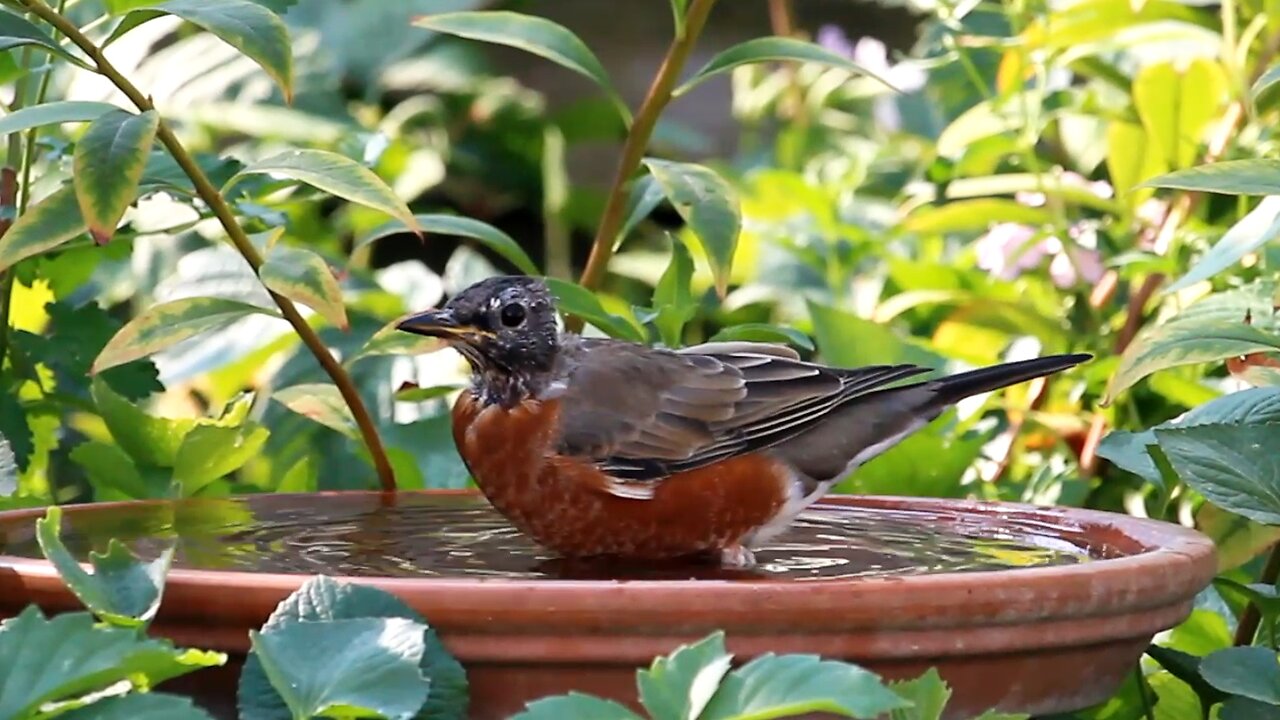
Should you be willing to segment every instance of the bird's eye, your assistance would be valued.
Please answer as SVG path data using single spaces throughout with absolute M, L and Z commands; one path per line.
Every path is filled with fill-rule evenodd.
M 502 308 L 500 312 L 500 319 L 503 325 L 507 327 L 512 328 L 519 326 L 524 320 L 526 316 L 525 308 L 520 303 L 509 303 Z

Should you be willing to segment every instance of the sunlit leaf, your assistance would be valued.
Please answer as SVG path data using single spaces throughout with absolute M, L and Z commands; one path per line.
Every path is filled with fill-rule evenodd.
M 644 334 L 628 321 L 605 310 L 596 296 L 590 291 L 575 283 L 548 277 L 544 279 L 556 300 L 558 308 L 564 313 L 576 316 L 594 325 L 612 337 L 630 340 L 634 342 L 644 342 Z
M 359 437 L 358 428 L 352 415 L 337 386 L 327 383 L 312 383 L 296 385 L 284 388 L 275 392 L 272 397 L 292 411 L 337 431 L 351 438 Z
M 732 657 L 725 648 L 723 632 L 716 632 L 697 642 L 681 646 L 669 655 L 655 658 L 649 668 L 638 672 L 637 679 L 641 702 L 653 718 L 698 718 L 706 707 L 731 665 Z
M 346 330 L 349 325 L 341 289 L 335 276 L 328 263 L 319 255 L 307 249 L 277 244 L 266 253 L 264 262 L 259 271 L 259 277 L 267 288 L 294 301 L 310 307 L 338 327 Z
M 1031 207 L 1013 200 L 997 198 L 981 198 L 952 202 L 936 206 L 924 206 L 917 209 L 904 219 L 900 226 L 903 231 L 923 235 L 983 231 L 995 223 L 1014 222 L 1036 226 L 1052 222 L 1052 216 L 1046 209 Z
M 1219 572 L 1223 573 L 1241 566 L 1280 540 L 1280 526 L 1265 525 L 1220 508 L 1210 503 L 1203 503 L 1197 511 L 1195 517 L 1197 529 L 1213 540 L 1217 550 Z
M 698 304 L 691 291 L 691 281 L 694 269 L 693 260 L 683 242 L 673 236 L 671 240 L 672 251 L 671 260 L 667 269 L 660 278 L 655 288 L 653 296 L 653 306 L 657 312 L 653 321 L 659 332 L 662 341 L 670 347 L 676 347 L 680 345 L 685 324 L 696 314 Z
M 1122 357 L 1120 366 L 1110 381 L 1104 401 L 1109 404 L 1117 395 L 1143 378 L 1158 371 L 1182 365 L 1213 362 L 1251 353 L 1280 350 L 1280 337 L 1241 322 L 1233 324 L 1186 322 L 1165 324 L 1141 335 L 1131 344 Z
M 674 96 L 682 95 L 705 80 L 746 64 L 780 61 L 794 61 L 820 64 L 871 77 L 892 89 L 896 89 L 890 82 L 866 67 L 819 45 L 787 37 L 762 37 L 745 41 L 718 53 L 684 83 L 673 91 Z
M 1236 195 L 1280 195 L 1280 160 L 1259 158 L 1230 160 L 1192 167 L 1165 174 L 1147 181 L 1142 185 L 1154 187 Z
M 1201 138 L 1220 113 L 1220 109 L 1227 97 L 1228 81 L 1220 63 L 1206 58 L 1196 58 L 1184 63 L 1165 62 L 1146 65 L 1135 77 L 1133 87 L 1134 104 L 1144 127 L 1164 158 L 1167 167 L 1178 169 L 1187 167 L 1194 161 Z
M 184 340 L 224 327 L 253 314 L 262 314 L 279 317 L 277 312 L 262 307 L 228 299 L 212 297 L 188 297 L 152 306 L 136 316 L 111 339 L 95 361 L 91 371 L 95 373 L 150 355 Z
M 531 275 L 540 274 L 536 266 L 517 242 L 504 232 L 486 223 L 463 216 L 440 214 L 421 214 L 413 216 L 423 232 L 465 237 L 479 241 L 482 245 L 495 252 L 525 273 Z M 395 234 L 412 231 L 401 221 L 392 220 L 359 237 L 354 244 L 354 248 L 359 248 L 377 240 Z
M 138 464 L 156 467 L 172 467 L 184 437 L 195 425 L 195 420 L 190 418 L 163 418 L 149 415 L 117 393 L 100 377 L 93 378 L 91 389 L 96 408 L 116 443 Z
M 1146 187 L 1136 187 L 1141 183 L 1168 170 L 1163 153 L 1156 145 L 1155 141 L 1140 124 L 1121 121 L 1108 122 L 1106 133 L 1107 145 L 1106 166 L 1117 197 L 1126 207 L 1130 215 L 1154 194 L 1154 190 Z
M 718 291 L 723 294 L 726 289 L 741 226 L 741 216 L 736 192 L 720 175 L 702 165 L 647 158 L 644 163 L 669 200 L 699 240 L 709 260 Z
M 747 717 L 765 718 L 794 716 L 809 713 L 827 713 L 856 718 L 877 718 L 892 710 L 908 706 L 909 702 L 886 687 L 876 675 L 854 664 L 827 660 L 808 654 L 780 655 L 766 652 L 725 677 L 699 720 L 724 720 Z
M 152 487 L 143 476 L 133 458 L 114 442 L 87 441 L 75 446 L 69 454 L 71 460 L 82 468 L 99 497 L 108 497 L 116 493 L 132 499 L 146 499 L 162 496 L 167 487 Z
M 81 213 L 75 187 L 67 184 L 50 194 L 21 215 L 0 239 L 0 273 L 6 270 L 21 260 L 56 249 L 86 232 L 87 226 Z
M 386 213 L 401 220 L 413 231 L 417 230 L 417 223 L 408 207 L 385 182 L 369 169 L 348 157 L 330 151 L 310 149 L 296 149 L 287 151 L 253 163 L 241 170 L 223 185 L 222 191 L 225 195 L 239 180 L 250 174 L 269 174 L 297 180 L 339 197 Z
M 129 205 L 134 199 L 158 127 L 159 117 L 155 111 L 148 111 L 139 115 L 122 110 L 111 110 L 94 120 L 77 143 L 74 154 L 74 185 L 81 212 L 96 242 L 103 244 L 109 241 Z
M 1227 230 L 1209 252 L 1202 256 L 1188 272 L 1162 291 L 1166 293 L 1175 292 L 1212 277 L 1236 264 L 1245 256 L 1280 235 L 1280 196 L 1268 196 L 1261 201 L 1258 206 Z
M 184 495 L 189 496 L 197 493 L 211 483 L 237 470 L 260 452 L 270 433 L 266 428 L 253 423 L 246 423 L 237 427 L 226 427 L 211 425 L 201 425 L 193 428 L 185 436 L 177 452 L 173 469 L 173 480 L 181 484 Z
M 23 131 L 36 127 L 60 123 L 93 121 L 108 112 L 119 110 L 117 106 L 108 103 L 91 101 L 55 101 L 27 107 L 21 108 L 0 118 L 0 135 Z
M 61 720 L 215 720 L 206 711 L 193 704 L 192 698 L 157 692 L 131 694 L 99 700 L 88 705 L 57 716 Z

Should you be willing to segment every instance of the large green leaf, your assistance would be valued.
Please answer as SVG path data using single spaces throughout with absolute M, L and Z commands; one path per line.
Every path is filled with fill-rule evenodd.
M 341 289 L 336 277 L 328 264 L 320 255 L 307 249 L 277 244 L 268 251 L 259 272 L 259 277 L 267 288 L 294 301 L 310 307 L 335 325 L 345 330 L 349 325 Z
M 117 106 L 108 103 L 92 101 L 57 101 L 21 108 L 0 118 L 0 135 L 23 131 L 36 127 L 60 123 L 93 121 L 108 112 L 119 110 Z
M 57 716 L 61 720 L 215 720 L 206 711 L 194 705 L 190 698 L 177 695 L 153 692 L 142 694 L 132 694 L 104 699 Z
M 1109 403 L 1121 392 L 1152 373 L 1177 366 L 1218 361 L 1251 353 L 1280 350 L 1280 336 L 1244 323 L 1243 318 L 1231 324 L 1208 318 L 1193 318 L 1157 326 L 1139 335 L 1122 355 L 1120 365 L 1108 386 L 1104 402 Z
M 225 183 L 221 191 L 225 194 L 245 176 L 253 174 L 278 175 L 302 182 L 339 197 L 386 213 L 402 221 L 416 233 L 419 229 L 412 213 L 408 207 L 382 179 L 369 169 L 346 156 L 330 151 L 310 149 L 294 149 L 257 161 L 242 169 Z
M 133 318 L 109 341 L 95 360 L 91 372 L 98 373 L 109 368 L 151 355 L 184 340 L 224 327 L 253 314 L 280 316 L 274 310 L 229 299 L 213 297 L 190 297 L 171 301 L 150 307 Z
M 395 596 L 374 587 L 349 583 L 339 583 L 325 576 L 319 576 L 306 582 L 278 606 L 264 626 L 264 631 L 291 622 L 314 623 L 365 618 L 399 618 L 425 624 L 421 616 Z M 440 642 L 434 630 L 428 628 L 423 635 L 425 648 L 419 668 L 431 685 L 427 701 L 417 715 L 418 720 L 465 720 L 468 714 L 469 694 L 465 670 Z M 250 654 L 240 678 L 238 698 L 241 720 L 291 720 L 289 708 L 268 681 L 257 656 Z
M 789 344 L 808 350 L 814 350 L 813 341 L 804 333 L 793 328 L 762 323 L 742 323 L 724 328 L 711 337 L 708 341 L 744 341 Z
M 684 94 L 703 81 L 743 65 L 766 62 L 789 61 L 816 63 L 871 77 L 892 89 L 896 89 L 887 80 L 864 66 L 819 45 L 787 37 L 762 37 L 745 41 L 720 52 L 713 57 L 687 81 L 673 91 L 673 96 Z
M 670 347 L 678 347 L 681 343 L 685 324 L 695 316 L 699 301 L 692 295 L 691 282 L 694 270 L 693 260 L 687 248 L 679 238 L 671 236 L 672 255 L 668 267 L 660 278 L 653 293 L 654 323 L 663 342 Z
M 1224 161 L 1188 168 L 1165 174 L 1144 182 L 1144 186 L 1238 195 L 1280 195 L 1280 160 L 1257 158 Z
M 613 87 L 607 72 L 593 53 L 578 37 L 565 27 L 544 18 L 507 11 L 465 11 L 421 16 L 412 21 L 414 25 L 437 32 L 516 48 L 542 57 L 589 78 L 598 84 L 614 102 L 623 118 L 629 123 L 631 118 L 629 111 Z
M 0 240 L 0 273 L 24 259 L 56 249 L 86 232 L 87 226 L 81 213 L 75 187 L 68 183 L 43 199 L 18 218 Z
M 1163 289 L 1165 293 L 1176 292 L 1215 275 L 1233 266 L 1245 256 L 1280 235 L 1280 197 L 1269 196 L 1263 199 L 1254 209 L 1228 229 L 1210 251 L 1200 258 L 1190 270 L 1176 281 Z
M 1228 81 L 1220 64 L 1205 58 L 1196 58 L 1184 63 L 1167 62 L 1146 65 L 1135 77 L 1133 88 L 1134 105 L 1146 130 L 1163 156 L 1166 166 L 1175 169 L 1185 168 L 1194 161 L 1201 137 L 1220 113 L 1219 109 L 1226 98 Z
M 130 499 L 146 499 L 163 496 L 167 492 L 168 486 L 157 486 L 149 483 L 132 457 L 114 442 L 87 441 L 75 446 L 69 454 L 71 460 L 82 468 L 95 491 L 98 499 L 120 495 Z
M 1219 573 L 1232 570 L 1250 561 L 1280 540 L 1280 526 L 1265 525 L 1222 509 L 1210 503 L 1203 503 L 1195 514 L 1196 528 L 1214 541 L 1217 551 Z
M 527 704 L 525 709 L 511 717 L 510 720 L 563 720 L 567 718 L 586 720 L 643 720 L 641 717 L 619 703 L 597 697 L 576 692 L 572 692 L 564 695 L 542 698 Z
M 1205 680 L 1220 691 L 1280 707 L 1280 664 L 1275 650 L 1265 647 L 1234 647 L 1218 651 L 1203 659 L 1200 664 L 1200 671 Z
M 561 312 L 578 317 L 594 325 L 612 337 L 639 342 L 645 341 L 642 332 L 625 319 L 606 311 L 595 294 L 575 283 L 548 277 L 544 279 L 553 295 Z
M 49 51 L 85 69 L 91 69 L 88 64 L 62 47 L 44 30 L 20 15 L 6 8 L 0 7 L 0 53 L 20 47 L 38 47 Z
M 517 242 L 504 232 L 486 223 L 462 216 L 443 214 L 419 214 L 414 216 L 416 222 L 423 232 L 466 237 L 476 240 L 514 265 L 523 272 L 530 275 L 539 275 L 537 267 Z M 411 231 L 401 220 L 392 220 L 359 237 L 354 244 L 354 248 L 359 248 L 379 239 L 390 235 Z
M 1156 439 L 1179 477 L 1209 500 L 1222 508 L 1264 524 L 1280 525 L 1280 456 L 1274 452 L 1274 441 L 1280 431 L 1280 422 L 1242 426 L 1215 424 L 1155 430 Z
M 207 667 L 222 665 L 227 657 L 221 653 L 177 649 L 168 641 L 141 637 L 134 629 L 95 626 L 94 616 L 86 612 L 64 613 L 47 620 L 37 607 L 29 605 L 18 615 L 0 623 L 0 718 L 29 718 L 45 703 L 71 701 L 105 689 L 125 680 L 142 680 L 151 685 Z
M 287 27 L 279 17 L 261 3 L 250 0 L 169 0 L 165 2 L 127 3 L 127 7 L 115 11 L 127 9 L 130 13 L 109 39 L 116 40 L 129 30 L 162 14 L 174 15 L 206 30 L 238 50 L 259 65 L 280 87 L 285 96 L 286 102 L 291 101 L 293 89 L 293 61 L 291 45 Z
M 150 416 L 114 391 L 101 377 L 95 377 L 91 387 L 92 396 L 97 410 L 117 444 L 139 464 L 154 467 L 172 467 L 176 460 L 178 451 L 186 435 L 195 425 L 195 420 L 188 418 L 173 419 Z
M 941 357 L 915 341 L 901 336 L 888 326 L 865 319 L 843 310 L 809 301 L 808 310 L 812 319 L 817 346 L 824 359 L 829 363 L 844 367 L 853 367 L 871 364 L 911 363 L 929 366 L 939 366 L 944 362 Z
M 741 215 L 736 191 L 719 175 L 703 165 L 646 158 L 644 163 L 669 200 L 699 240 L 708 258 L 718 289 L 722 294 L 726 289 L 741 226 Z
M 876 675 L 854 664 L 824 660 L 815 655 L 800 654 L 782 655 L 768 653 L 757 657 L 725 677 L 699 720 L 753 719 L 762 720 L 812 713 L 826 713 L 855 718 L 876 718 L 894 709 L 909 706 L 909 702 L 886 687 Z
M 180 483 L 184 496 L 197 494 L 208 485 L 241 467 L 261 451 L 270 433 L 266 428 L 251 422 L 235 427 L 208 425 L 198 425 L 185 435 L 176 455 L 173 470 L 173 480 Z
M 152 562 L 142 563 L 121 543 L 114 539 L 109 542 L 106 553 L 91 552 L 89 558 L 94 573 L 88 573 L 63 545 L 59 536 L 62 510 L 57 505 L 46 509 L 46 516 L 36 521 L 37 540 L 45 556 L 58 572 L 64 582 L 86 607 L 101 619 L 113 625 L 132 628 L 146 626 L 154 617 L 160 606 L 166 575 L 171 565 L 175 547 L 170 545 Z
M 103 114 L 93 121 L 76 145 L 74 155 L 74 184 L 81 212 L 95 241 L 103 245 L 109 241 L 129 205 L 134 200 L 159 123 L 159 115 L 153 110 L 138 115 L 120 109 Z
M 354 439 L 359 437 L 359 431 L 354 419 L 337 386 L 329 383 L 309 383 L 287 387 L 275 392 L 272 397 L 293 412 L 313 420 Z
M 731 666 L 732 656 L 725 648 L 723 632 L 716 631 L 697 643 L 681 646 L 669 655 L 655 658 L 648 669 L 639 671 L 636 678 L 641 701 L 652 718 L 676 718 L 694 720 L 700 716 Z

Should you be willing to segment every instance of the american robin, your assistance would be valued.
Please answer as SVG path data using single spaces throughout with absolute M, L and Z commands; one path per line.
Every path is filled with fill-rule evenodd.
M 912 384 L 893 384 L 930 369 L 908 364 L 837 368 L 804 361 L 787 346 L 750 342 L 711 342 L 679 349 L 662 349 L 613 339 L 589 338 L 558 331 L 554 301 L 544 282 L 527 276 L 500 276 L 483 280 L 454 295 L 444 306 L 405 318 L 398 329 L 444 339 L 470 363 L 474 380 L 452 407 L 452 431 L 459 452 L 483 494 L 501 514 L 536 542 L 568 559 L 599 556 L 636 560 L 656 560 L 718 553 L 727 567 L 751 567 L 752 549 L 782 533 L 801 511 L 826 493 L 833 483 L 937 417 L 948 406 L 964 398 L 1060 371 L 1091 358 L 1088 354 L 1059 355 L 997 365 Z

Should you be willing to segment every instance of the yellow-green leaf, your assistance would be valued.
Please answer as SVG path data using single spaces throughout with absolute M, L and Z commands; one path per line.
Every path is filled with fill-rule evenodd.
M 239 180 L 250 174 L 265 174 L 282 176 L 302 182 L 339 197 L 386 213 L 401 220 L 414 232 L 420 232 L 417 222 L 407 205 L 385 182 L 369 169 L 345 156 L 334 152 L 310 149 L 294 149 L 253 163 L 228 180 L 221 190 L 224 194 Z
M 593 80 L 606 92 L 618 108 L 625 121 L 631 122 L 630 112 L 613 87 L 607 72 L 593 53 L 575 34 L 558 23 L 539 17 L 508 11 L 464 11 L 422 16 L 412 21 L 415 26 L 450 35 L 517 48 L 547 59 Z
M 95 360 L 91 370 L 95 374 L 109 368 L 145 357 L 182 341 L 210 331 L 224 327 L 252 314 L 279 315 L 274 311 L 258 306 L 223 298 L 207 297 L 192 297 L 172 301 L 151 307 L 135 317 L 115 334 Z
M 714 171 L 702 165 L 647 158 L 643 161 L 672 204 L 699 240 L 708 258 L 718 291 L 723 294 L 726 290 L 741 225 L 741 218 L 738 198 L 732 187 Z
M 1228 80 L 1219 63 L 1203 58 L 1197 58 L 1184 65 L 1171 62 L 1148 65 L 1136 76 L 1133 86 L 1134 104 L 1144 127 L 1153 139 L 1170 169 L 1182 169 L 1192 164 L 1202 137 L 1214 120 L 1219 117 L 1221 107 L 1228 97 Z
M 105 113 L 120 109 L 116 106 L 108 103 L 92 101 L 56 101 L 22 108 L 0 118 L 0 134 L 7 134 L 27 130 L 34 127 L 71 122 L 83 122 L 95 120 Z
M 0 240 L 0 273 L 22 260 L 54 249 L 84 233 L 87 228 L 80 211 L 75 188 L 69 183 L 48 196 L 20 216 Z
M 335 325 L 345 330 L 349 325 L 340 287 L 327 262 L 319 255 L 309 250 L 285 245 L 275 245 L 269 250 L 259 271 L 260 278 L 268 289 L 313 309 Z
M 896 90 L 892 84 L 867 68 L 817 44 L 786 37 L 762 37 L 745 41 L 718 53 L 690 78 L 673 92 L 673 96 L 682 95 L 709 78 L 729 71 L 741 65 L 778 61 L 794 61 L 816 63 L 871 77 L 892 89 Z
M 1138 124 L 1113 120 L 1106 129 L 1107 147 L 1106 164 L 1117 198 L 1125 204 L 1127 212 L 1131 214 L 1143 203 L 1153 195 L 1154 191 L 1148 188 L 1140 187 L 1140 183 L 1168 170 L 1163 152 L 1154 146 L 1156 141 Z
M 414 216 L 418 227 L 425 233 L 433 233 L 471 238 L 497 253 L 525 273 L 531 275 L 539 275 L 537 267 L 515 240 L 499 229 L 481 221 L 462 216 L 443 214 L 419 214 Z M 399 220 L 393 220 L 377 227 L 356 240 L 354 247 L 360 248 L 381 238 L 412 230 Z
M 335 385 L 327 383 L 310 383 L 284 388 L 274 393 L 273 398 L 295 413 L 311 419 L 354 439 L 358 437 L 358 428 L 352 415 L 339 390 Z
M 74 184 L 81 212 L 96 242 L 103 244 L 109 241 L 128 206 L 134 200 L 158 126 L 159 117 L 155 111 L 148 111 L 139 115 L 122 110 L 113 110 L 102 115 L 92 122 L 76 146 L 74 154 Z

